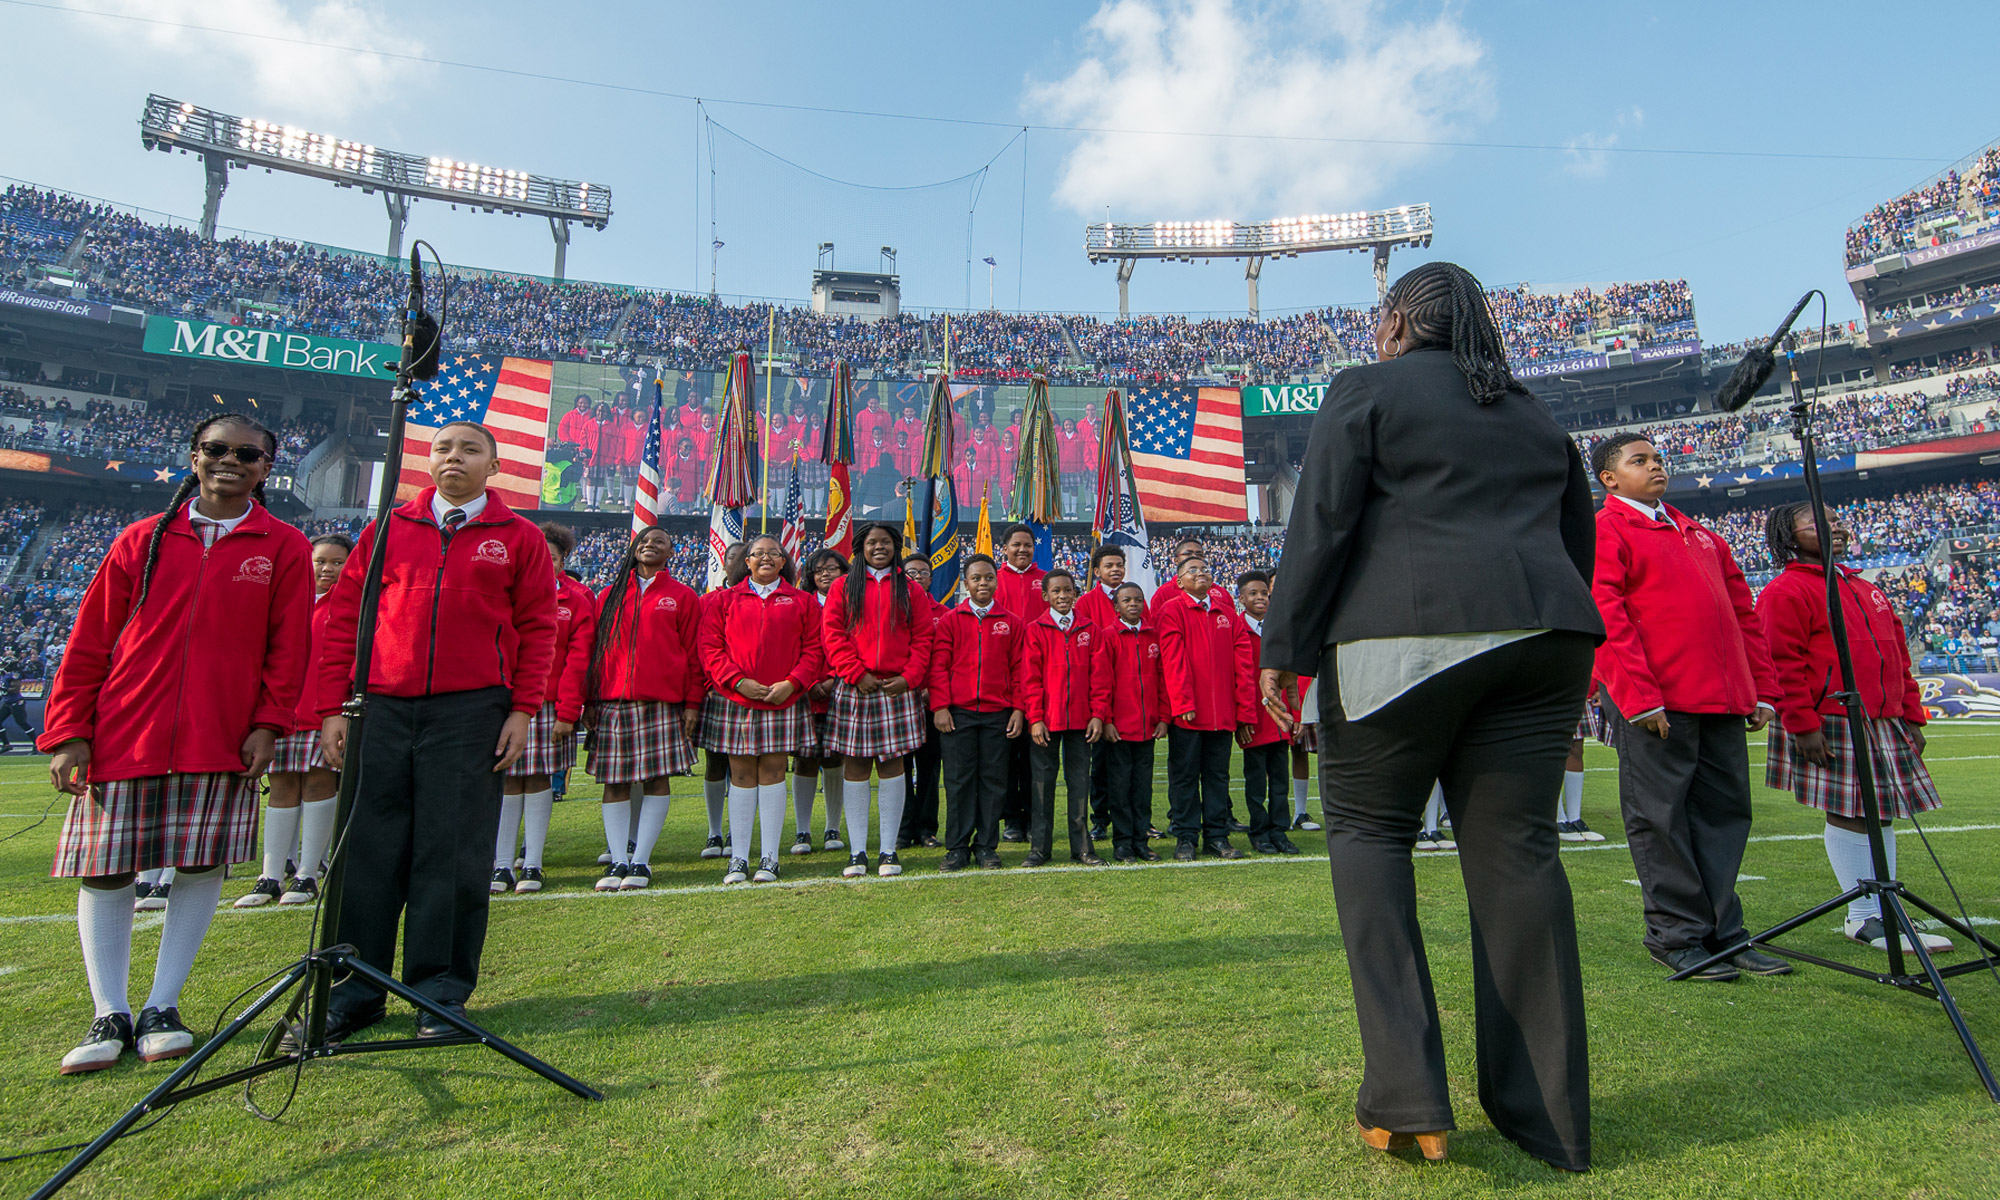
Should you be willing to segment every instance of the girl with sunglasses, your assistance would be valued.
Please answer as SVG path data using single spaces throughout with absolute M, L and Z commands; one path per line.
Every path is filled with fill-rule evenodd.
M 53 785 L 73 797 L 60 835 L 52 875 L 79 879 L 79 937 L 96 1016 L 85 1039 L 61 1059 L 63 1075 L 106 1069 L 134 1048 L 147 1063 L 186 1055 L 194 1040 L 177 1013 L 181 991 L 220 899 L 225 865 L 255 856 L 259 779 L 271 763 L 278 737 L 294 725 L 311 645 L 312 566 L 306 537 L 257 504 L 277 446 L 272 433 L 249 417 L 226 413 L 200 422 L 190 440 L 189 469 L 162 514 L 121 531 L 87 590 L 50 692 L 40 748 L 49 754 Z M 176 900 L 166 915 L 150 994 L 135 1024 L 127 997 L 133 915 L 130 891 L 136 871 L 176 867 Z

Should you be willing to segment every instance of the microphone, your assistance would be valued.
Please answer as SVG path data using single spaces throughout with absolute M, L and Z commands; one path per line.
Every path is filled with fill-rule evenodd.
M 1775 350 L 1803 310 L 1814 292 L 1808 292 L 1795 305 L 1776 331 L 1766 343 L 1752 347 L 1737 365 L 1717 396 L 1717 406 L 1724 411 L 1734 412 L 1744 407 L 1771 376 L 1775 368 Z
M 418 248 L 413 246 L 410 257 L 410 278 L 407 314 L 404 328 L 405 356 L 411 363 L 411 378 L 428 381 L 436 376 L 440 368 L 441 331 L 436 321 L 423 308 L 423 282 Z

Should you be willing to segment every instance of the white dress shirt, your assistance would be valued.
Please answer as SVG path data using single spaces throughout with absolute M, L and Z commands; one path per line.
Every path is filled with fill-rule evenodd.
M 454 505 L 447 501 L 440 493 L 434 492 L 431 507 L 433 519 L 440 529 L 444 527 L 446 515 L 455 508 L 465 513 L 466 523 L 476 519 L 483 511 L 487 504 L 487 493 L 482 491 L 480 495 L 462 505 Z

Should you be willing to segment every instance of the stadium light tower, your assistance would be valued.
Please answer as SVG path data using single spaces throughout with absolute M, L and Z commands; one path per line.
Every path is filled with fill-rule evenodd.
M 1379 298 L 1386 295 L 1388 259 L 1392 248 L 1430 246 L 1433 220 L 1427 203 L 1376 211 L 1317 215 L 1244 223 L 1225 220 L 1183 222 L 1095 223 L 1086 226 L 1085 252 L 1091 264 L 1110 262 L 1116 264 L 1121 319 L 1129 315 L 1129 280 L 1139 259 L 1191 262 L 1198 258 L 1245 260 L 1249 316 L 1259 316 L 1258 284 L 1265 260 L 1321 251 L 1371 251 Z
M 440 157 L 417 156 L 291 126 L 225 114 L 154 94 L 149 96 L 141 119 L 141 139 L 145 148 L 196 154 L 203 159 L 206 181 L 200 236 L 212 241 L 229 168 L 260 166 L 328 181 L 339 187 L 360 187 L 366 195 L 381 191 L 389 220 L 388 256 L 399 258 L 410 204 L 418 199 L 433 199 L 482 211 L 546 217 L 555 243 L 554 277 L 563 279 L 571 224 L 602 230 L 611 218 L 611 192 L 606 187 Z

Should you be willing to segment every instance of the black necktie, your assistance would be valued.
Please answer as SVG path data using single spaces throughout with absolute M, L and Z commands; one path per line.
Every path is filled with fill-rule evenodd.
M 444 538 L 448 542 L 457 529 L 465 523 L 467 515 L 463 509 L 454 508 L 447 511 L 443 518 L 443 526 Z

